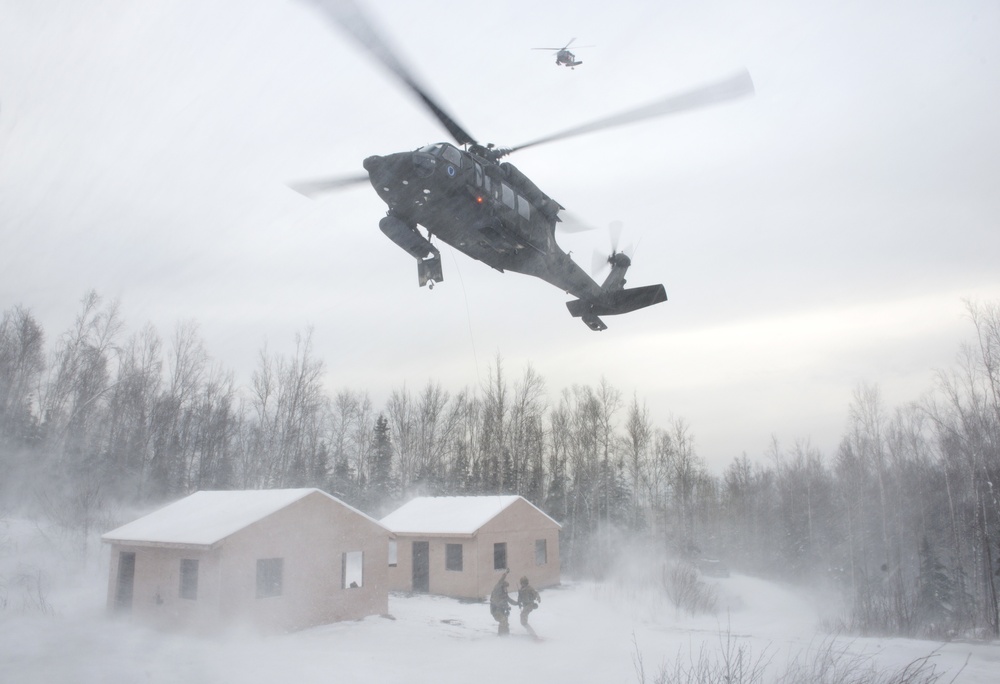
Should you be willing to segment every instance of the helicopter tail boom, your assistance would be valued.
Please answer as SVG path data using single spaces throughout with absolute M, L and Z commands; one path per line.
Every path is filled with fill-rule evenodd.
M 607 328 L 598 316 L 624 314 L 668 300 L 663 284 L 659 284 L 618 290 L 611 292 L 605 292 L 599 299 L 589 300 L 574 300 L 567 303 L 567 308 L 572 316 L 581 318 L 592 330 L 602 330 Z

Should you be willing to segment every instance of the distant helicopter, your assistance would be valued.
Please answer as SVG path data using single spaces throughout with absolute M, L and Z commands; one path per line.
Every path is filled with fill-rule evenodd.
M 531 48 L 537 50 L 545 50 L 556 51 L 556 58 L 555 62 L 557 66 L 567 66 L 572 69 L 582 64 L 582 61 L 576 59 L 575 54 L 568 49 L 576 39 L 572 38 L 566 45 L 560 48 Z M 577 49 L 589 47 L 594 46 L 578 46 Z
M 614 246 L 607 260 L 612 270 L 600 285 L 583 270 L 557 244 L 554 233 L 562 207 L 513 165 L 500 160 L 508 154 L 528 147 L 677 112 L 703 107 L 752 93 L 754 87 L 747 71 L 718 83 L 662 99 L 651 104 L 509 148 L 478 144 L 417 82 L 358 6 L 345 0 L 318 0 L 314 2 L 423 102 L 458 144 L 439 142 L 410 151 L 366 158 L 363 163 L 366 174 L 293 184 L 294 189 L 309 196 L 369 181 L 389 210 L 379 223 L 382 233 L 417 260 L 418 284 L 430 288 L 444 279 L 439 251 L 430 238 L 436 237 L 470 257 L 503 272 L 508 270 L 535 276 L 576 297 L 567 303 L 568 311 L 596 332 L 607 328 L 600 316 L 623 314 L 666 301 L 667 297 L 663 284 L 625 288 L 625 276 L 632 260 Z M 427 229 L 426 239 L 419 231 L 418 225 Z

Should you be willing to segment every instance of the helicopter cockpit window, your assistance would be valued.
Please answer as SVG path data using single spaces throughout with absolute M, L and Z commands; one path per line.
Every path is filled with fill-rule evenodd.
M 448 145 L 443 145 L 441 152 L 442 157 L 457 168 L 461 168 L 461 162 L 462 156 L 460 151 L 455 147 Z
M 432 175 L 435 169 L 437 161 L 433 155 L 434 150 L 429 146 L 420 149 L 412 154 L 412 160 L 418 176 L 426 178 Z
M 482 167 L 478 162 L 474 162 L 475 174 L 475 182 L 477 187 L 483 187 L 483 171 Z

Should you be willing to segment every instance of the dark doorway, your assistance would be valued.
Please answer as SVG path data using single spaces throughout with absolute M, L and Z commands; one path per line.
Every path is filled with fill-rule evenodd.
M 135 552 L 120 552 L 119 557 L 114 606 L 116 610 L 125 611 L 130 611 L 132 606 L 133 591 L 135 568 Z
M 429 592 L 429 542 L 413 542 L 412 545 L 412 591 L 419 592 L 425 593 Z

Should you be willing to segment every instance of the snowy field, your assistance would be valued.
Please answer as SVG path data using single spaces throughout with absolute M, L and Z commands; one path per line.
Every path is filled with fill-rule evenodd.
M 86 567 L 69 553 L 52 553 L 63 546 L 37 531 L 13 535 L 9 520 L 0 541 L 0 681 L 5 684 L 66 683 L 219 683 L 405 682 L 409 684 L 516 684 L 520 682 L 586 682 L 619 683 L 654 682 L 661 671 L 691 670 L 698 661 L 720 662 L 725 651 L 766 672 L 761 681 L 773 681 L 789 671 L 790 663 L 815 662 L 818 651 L 844 651 L 858 669 L 887 676 L 918 660 L 923 674 L 938 675 L 937 681 L 982 684 L 1000 682 L 1000 644 L 941 643 L 902 639 L 831 639 L 819 630 L 822 612 L 813 598 L 762 580 L 738 575 L 710 580 L 718 593 L 719 612 L 713 616 L 680 615 L 648 579 L 656 573 L 630 572 L 604 583 L 572 582 L 542 592 L 542 604 L 530 619 L 541 639 L 531 639 L 512 616 L 512 636 L 499 639 L 487 605 L 430 596 L 390 595 L 390 615 L 319 627 L 288 635 L 265 637 L 238 631 L 207 639 L 148 630 L 107 616 L 104 608 L 108 549 L 92 550 Z M 893 681 L 871 677 L 859 681 Z

